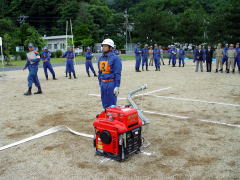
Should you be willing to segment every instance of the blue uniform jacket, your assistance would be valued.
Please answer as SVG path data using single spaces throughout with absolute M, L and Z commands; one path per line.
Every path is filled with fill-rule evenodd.
M 161 56 L 161 52 L 160 49 L 156 48 L 154 48 L 153 50 L 153 54 L 154 58 L 156 56 Z
M 172 50 L 171 48 L 171 53 L 174 57 L 177 53 L 177 49 L 175 48 L 174 48 Z
M 102 80 L 105 80 L 114 79 L 116 88 L 117 87 L 120 87 L 121 76 L 122 66 L 121 59 L 116 55 L 112 52 L 110 52 L 105 55 L 104 53 L 99 59 L 98 62 L 99 73 L 98 78 L 100 84 Z
M 113 49 L 112 51 L 115 55 L 119 55 L 119 51 L 117 49 Z
M 184 57 L 185 53 L 185 50 L 181 49 L 179 49 L 179 56 L 180 58 Z
M 39 53 L 37 52 L 39 51 L 34 51 L 35 54 L 37 58 L 36 59 L 32 59 L 31 61 L 28 60 L 28 56 L 26 59 L 26 63 L 24 67 L 25 68 L 29 67 L 27 68 L 35 67 L 39 65 L 40 57 Z
M 73 60 L 74 58 L 74 52 L 72 51 L 66 51 L 63 56 L 64 57 L 68 58 L 66 59 L 69 60 Z
M 41 59 L 44 61 L 45 60 L 50 61 L 51 52 L 49 51 L 43 51 L 41 55 Z
M 141 48 L 137 47 L 136 47 L 134 50 L 135 56 L 141 56 L 141 51 L 142 53 Z
M 237 53 L 236 59 L 240 60 L 240 48 L 235 48 L 235 49 Z
M 142 56 L 148 56 L 149 54 L 149 50 L 147 48 L 143 48 L 142 51 Z
M 85 52 L 86 61 L 87 60 L 92 60 L 93 56 L 94 55 L 90 52 Z

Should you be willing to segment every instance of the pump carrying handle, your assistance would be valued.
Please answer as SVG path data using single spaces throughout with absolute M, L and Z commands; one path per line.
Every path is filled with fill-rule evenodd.
M 146 118 L 142 112 L 143 112 L 136 104 L 133 100 L 132 97 L 134 94 L 140 91 L 147 89 L 147 85 L 145 85 L 147 84 L 143 85 L 139 88 L 133 90 L 128 93 L 128 100 L 129 102 L 132 106 L 134 108 L 137 110 L 139 118 L 141 119 L 144 125 L 147 124 L 151 123 L 150 122 L 148 118 Z

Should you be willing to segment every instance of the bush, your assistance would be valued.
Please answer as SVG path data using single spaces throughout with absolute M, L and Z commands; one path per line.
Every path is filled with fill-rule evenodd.
M 20 59 L 21 60 L 26 60 L 26 52 L 22 51 L 24 52 L 15 52 L 14 54 L 16 61 L 19 57 Z
M 56 57 L 56 52 L 51 52 L 51 57 L 54 58 Z
M 55 52 L 55 56 L 58 58 L 60 58 L 62 55 L 62 51 L 60 50 L 58 50 Z

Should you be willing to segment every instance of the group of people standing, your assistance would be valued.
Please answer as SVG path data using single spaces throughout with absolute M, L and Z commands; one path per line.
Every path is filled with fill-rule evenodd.
M 210 46 L 212 45 L 208 45 L 207 49 L 205 49 L 200 45 L 195 48 L 193 52 L 194 58 L 194 62 L 196 62 L 196 70 L 195 70 L 197 73 L 200 65 L 201 72 L 203 72 L 203 64 L 206 60 L 206 66 L 207 72 L 211 72 L 212 70 L 212 61 L 213 57 L 216 57 L 216 73 L 221 72 L 223 72 L 223 66 L 225 63 L 226 67 L 226 73 L 230 72 L 235 73 L 235 68 L 237 64 L 239 73 L 240 73 L 240 52 L 239 43 L 236 44 L 235 49 L 233 44 L 229 44 L 231 45 L 229 47 L 227 43 L 224 49 L 220 43 L 219 42 L 216 49 L 215 50 Z M 219 68 L 220 65 L 220 70 Z
M 117 97 L 119 93 L 121 78 L 122 65 L 121 60 L 118 55 L 119 53 L 114 43 L 111 39 L 105 39 L 102 43 L 102 54 L 98 60 L 98 78 L 100 89 L 102 104 L 104 109 L 113 105 L 117 105 Z M 51 53 L 46 46 L 41 54 L 35 50 L 33 43 L 29 43 L 28 46 L 29 52 L 27 53 L 26 64 L 22 69 L 24 70 L 28 67 L 29 72 L 27 80 L 28 80 L 28 90 L 23 94 L 27 96 L 32 95 L 32 88 L 33 82 L 38 89 L 39 90 L 33 94 L 42 94 L 42 91 L 39 79 L 38 78 L 38 67 L 41 60 L 43 61 L 43 66 L 46 79 L 48 81 L 48 74 L 47 70 L 49 70 L 53 76 L 53 80 L 57 80 L 52 66 L 50 62 Z M 68 49 L 63 55 L 66 59 L 66 74 L 71 80 L 72 73 L 75 79 L 76 77 L 74 66 L 74 61 L 75 55 L 72 47 L 68 47 Z M 86 71 L 89 77 L 90 76 L 89 67 L 95 76 L 97 75 L 93 67 L 92 61 L 93 55 L 89 47 L 86 50 L 85 54 L 86 62 L 85 60 Z
M 160 71 L 161 62 L 162 62 L 162 65 L 165 65 L 163 58 L 163 51 L 162 47 L 155 44 L 154 47 L 152 46 L 149 47 L 146 43 L 144 47 L 145 48 L 141 48 L 141 43 L 137 43 L 137 47 L 134 50 L 136 60 L 135 69 L 136 72 L 142 72 L 140 71 L 141 61 L 142 63 L 142 71 L 144 71 L 144 67 L 146 67 L 146 71 L 149 71 L 148 66 L 153 66 L 153 61 L 155 65 L 155 71 Z M 176 65 L 177 55 L 179 59 L 179 67 L 184 67 L 185 63 L 184 61 L 185 55 L 185 51 L 181 46 L 180 49 L 176 49 L 176 47 L 175 46 L 171 46 L 168 50 L 169 58 L 169 66 L 171 63 L 174 68 Z M 148 64 L 148 60 L 150 59 L 150 61 Z

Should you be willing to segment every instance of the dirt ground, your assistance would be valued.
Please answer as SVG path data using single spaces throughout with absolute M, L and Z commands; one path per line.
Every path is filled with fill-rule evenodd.
M 152 179 L 240 179 L 240 128 L 197 121 L 203 119 L 233 124 L 240 125 L 240 106 L 235 106 L 220 104 L 212 104 L 201 102 L 195 102 L 161 98 L 150 95 L 137 97 L 136 102 L 145 110 L 189 117 L 189 119 L 182 119 L 166 115 L 145 114 L 152 122 L 144 128 L 143 136 L 151 145 L 141 150 L 152 154 L 150 156 L 142 153 L 133 156 L 121 163 L 114 161 L 101 162 L 104 158 L 95 155 L 92 140 L 65 132 L 60 132 L 35 140 L 20 145 L 0 152 L 0 179 Z M 44 94 L 27 97 L 22 95 L 26 88 L 27 71 L 18 71 L 4 72 L 6 76 L 0 77 L 0 147 L 5 145 L 26 138 L 57 125 L 65 125 L 79 132 L 93 134 L 93 128 L 92 124 L 96 116 L 102 109 L 99 97 L 89 96 L 89 94 L 99 94 L 97 78 L 87 77 L 84 65 L 76 65 L 78 79 L 70 80 L 64 77 L 64 67 L 56 67 L 57 81 L 50 80 L 46 81 L 44 77 L 43 69 L 39 69 L 39 75 Z M 212 73 L 202 72 L 194 73 L 195 68 L 191 62 L 187 62 L 186 68 L 178 67 L 173 68 L 167 65 L 163 66 L 160 72 L 155 72 L 152 66 L 149 72 L 134 73 L 134 61 L 124 61 L 120 93 L 119 97 L 127 97 L 128 91 L 137 88 L 143 84 L 149 84 L 147 92 L 163 88 L 170 87 L 170 89 L 154 93 L 154 95 L 186 98 L 235 104 L 240 104 L 240 74 Z M 118 104 L 124 105 L 129 103 L 124 100 L 119 100 Z

